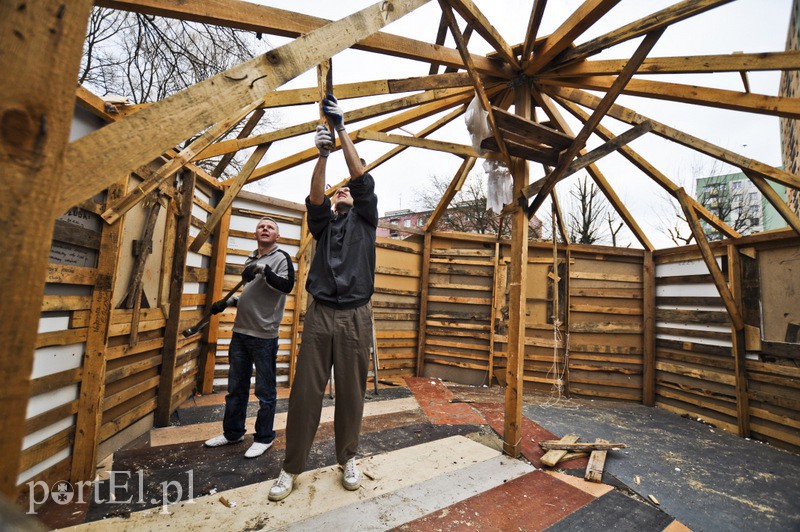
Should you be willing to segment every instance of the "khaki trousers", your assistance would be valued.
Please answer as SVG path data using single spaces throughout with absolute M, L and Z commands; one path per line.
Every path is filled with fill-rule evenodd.
M 286 452 L 283 469 L 289 473 L 296 474 L 303 472 L 320 420 L 323 397 L 332 366 L 334 370 L 335 396 L 334 430 L 337 463 L 344 464 L 357 453 L 372 339 L 372 312 L 370 303 L 354 309 L 340 310 L 327 307 L 315 301 L 309 306 L 305 319 L 301 345 L 297 361 L 295 377 L 290 394 L 286 430 Z

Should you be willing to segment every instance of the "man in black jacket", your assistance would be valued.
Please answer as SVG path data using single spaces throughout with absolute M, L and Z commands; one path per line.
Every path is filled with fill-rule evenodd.
M 259 409 L 256 417 L 254 442 L 245 453 L 245 457 L 252 458 L 262 455 L 272 444 L 275 437 L 273 426 L 277 400 L 276 383 L 276 364 L 279 330 L 285 306 L 286 295 L 292 291 L 295 279 L 292 259 L 286 252 L 278 248 L 279 230 L 277 222 L 273 218 L 265 217 L 259 220 L 255 232 L 258 249 L 252 252 L 246 260 L 242 278 L 245 282 L 241 296 L 215 302 L 210 309 L 213 314 L 221 313 L 229 306 L 237 306 L 237 311 L 229 350 L 228 393 L 225 399 L 225 410 L 223 422 L 223 434 L 207 440 L 204 445 L 212 447 L 241 442 L 246 431 L 245 424 L 253 364 L 256 369 L 255 394 L 259 402 Z
M 282 500 L 292 492 L 295 477 L 304 471 L 308 455 L 320 421 L 323 395 L 332 367 L 334 371 L 336 398 L 334 425 L 337 461 L 344 468 L 342 483 L 347 490 L 357 490 L 361 483 L 361 473 L 356 463 L 372 337 L 372 312 L 370 302 L 374 287 L 376 233 L 378 214 L 373 178 L 367 173 L 344 127 L 343 113 L 332 94 L 323 101 L 323 110 L 336 129 L 350 175 L 349 183 L 334 194 L 334 212 L 324 190 L 327 158 L 334 145 L 333 137 L 325 126 L 318 126 L 315 141 L 320 154 L 312 174 L 310 193 L 306 200 L 309 230 L 318 243 L 305 286 L 314 299 L 307 311 L 295 377 L 290 396 L 286 432 L 286 455 L 280 475 L 270 490 L 269 500 Z

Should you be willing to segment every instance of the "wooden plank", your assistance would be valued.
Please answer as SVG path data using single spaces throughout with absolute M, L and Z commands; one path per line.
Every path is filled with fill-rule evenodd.
M 573 136 L 543 125 L 537 122 L 517 116 L 498 107 L 493 106 L 493 111 L 495 114 L 497 125 L 502 131 L 510 131 L 526 137 L 531 141 L 551 146 L 560 150 L 568 148 L 574 140 Z
M 534 0 L 524 42 L 523 51 L 521 55 L 523 69 L 526 66 L 530 59 L 542 20 L 547 1 L 548 0 Z
M 627 95 L 720 108 L 794 119 L 800 118 L 800 105 L 797 98 L 782 96 L 773 96 L 713 88 L 651 80 L 631 79 L 622 92 Z M 605 91 L 610 89 L 618 77 L 612 76 L 586 76 L 578 78 L 564 78 L 541 80 L 541 86 L 556 85 L 560 87 L 572 87 L 581 89 Z
M 109 125 L 70 144 L 66 158 L 64 182 L 69 184 L 61 193 L 57 205 L 65 207 L 92 195 L 123 175 L 156 158 L 171 147 L 261 99 L 269 92 L 336 53 L 375 33 L 384 26 L 426 3 L 429 0 L 396 0 L 391 11 L 382 9 L 383 4 L 376 4 L 309 33 L 305 36 L 210 78 L 142 110 L 121 121 Z
M 158 427 L 169 426 L 169 418 L 172 412 L 172 397 L 174 389 L 175 371 L 175 364 L 177 353 L 177 343 L 180 325 L 180 316 L 181 312 L 180 303 L 183 293 L 183 275 L 186 263 L 191 212 L 195 185 L 195 175 L 190 172 L 184 172 L 181 205 L 176 226 L 175 248 L 172 268 L 173 274 L 170 285 L 170 292 L 169 309 L 166 328 L 164 334 L 164 346 L 162 352 L 161 374 L 154 423 Z
M 553 467 L 567 454 L 567 450 L 549 450 L 540 458 L 540 463 L 545 466 Z M 579 436 L 574 434 L 567 434 L 559 440 L 560 443 L 565 444 L 574 443 L 579 440 Z
M 547 440 L 538 442 L 543 449 L 552 450 L 588 451 L 620 449 L 629 447 L 625 444 L 621 443 L 610 443 L 605 440 L 598 440 L 594 443 L 563 442 L 563 438 L 560 440 Z
M 362 129 L 357 132 L 357 140 L 369 140 L 400 145 L 450 153 L 466 158 L 492 158 L 497 157 L 490 154 L 479 154 L 472 146 L 443 141 L 426 139 L 414 136 L 391 134 L 366 129 Z
M 242 29 L 250 32 L 271 34 L 295 38 L 329 24 L 330 20 L 281 9 L 232 0 L 205 0 L 201 12 L 195 5 L 173 0 L 97 0 L 97 5 L 142 13 Z M 463 64 L 457 51 L 430 43 L 382 32 L 377 32 L 355 43 L 352 48 L 430 63 L 434 63 L 463 68 Z M 482 74 L 510 78 L 512 74 L 509 69 L 501 67 L 484 56 L 474 54 L 473 60 Z
M 574 160 L 570 165 L 567 170 L 566 176 L 573 174 L 611 153 L 618 150 L 629 143 L 652 130 L 652 126 L 649 121 L 638 124 L 625 132 L 613 138 L 608 140 L 602 145 L 597 148 L 582 155 Z
M 734 360 L 734 373 L 736 380 L 737 423 L 739 436 L 747 438 L 751 436 L 748 391 L 748 376 L 746 372 L 746 352 L 744 326 L 740 327 L 731 326 L 732 352 Z M 741 313 L 742 303 L 741 266 L 738 249 L 732 245 L 728 247 L 728 274 L 730 285 L 730 293 L 737 310 Z
M 772 187 L 768 184 L 764 178 L 748 169 L 742 169 L 745 174 L 756 186 L 762 194 L 762 196 L 768 200 L 790 227 L 798 234 L 800 234 L 800 217 L 792 211 L 788 205 Z
M 419 306 L 418 340 L 416 366 L 416 377 L 422 376 L 424 369 L 427 328 L 428 300 L 430 277 L 430 261 L 432 241 L 432 236 L 430 232 L 426 230 L 424 238 L 423 251 L 420 264 L 419 293 L 420 293 Z
M 637 75 L 656 74 L 680 74 L 782 70 L 793 70 L 800 61 L 800 50 L 788 50 L 786 51 L 742 54 L 744 53 L 648 58 L 642 63 L 637 71 Z M 608 75 L 619 74 L 627 61 L 623 59 L 610 59 L 608 60 L 582 61 L 539 75 L 542 77 L 570 77 L 592 75 Z
M 2 167 L 3 194 L 0 203 L 0 224 L 3 228 L 5 251 L 0 258 L 1 279 L 0 324 L 0 375 L 5 384 L 0 392 L 4 413 L 0 422 L 0 453 L 4 464 L 0 471 L 0 493 L 12 499 L 16 496 L 16 483 L 22 460 L 21 453 L 37 329 L 44 291 L 49 252 L 55 221 L 71 204 L 59 210 L 52 200 L 62 188 L 64 163 L 63 154 L 68 141 L 75 102 L 75 85 L 91 2 L 83 0 L 68 3 L 48 0 L 28 4 L 4 2 L 0 6 L 0 70 L 6 73 L 1 81 L 3 134 L 0 140 L 0 163 Z
M 555 62 L 563 64 L 570 63 L 598 53 L 607 48 L 643 35 L 655 29 L 662 29 L 674 23 L 727 3 L 733 0 L 684 0 L 684 1 L 665 8 L 594 39 L 565 51 L 557 57 Z
M 461 190 L 463 184 L 476 161 L 476 157 L 467 157 L 462 163 L 436 207 L 424 226 L 426 237 L 436 226 L 455 195 Z M 431 250 L 427 249 L 428 257 L 425 263 L 429 265 Z M 426 240 L 429 246 L 430 241 Z
M 470 0 L 449 0 L 449 4 L 456 10 L 467 23 L 472 28 L 487 41 L 508 64 L 516 69 L 520 68 L 516 56 L 512 48 L 474 3 Z
M 662 34 L 664 30 L 656 30 L 648 33 L 631 57 L 629 62 L 621 74 L 617 76 L 613 84 L 575 138 L 574 142 L 565 152 L 557 167 L 547 176 L 542 188 L 528 209 L 528 215 L 529 219 L 534 215 L 556 184 L 562 178 L 572 160 L 584 147 L 590 135 L 614 103 L 617 97 L 631 79 L 639 65 L 650 51 Z
M 650 120 L 653 127 L 652 133 L 719 160 L 743 169 L 748 169 L 763 177 L 791 187 L 800 189 L 800 179 L 786 171 L 740 155 L 715 145 L 709 142 L 648 118 L 618 104 L 614 104 L 608 111 L 608 116 L 632 125 Z M 598 105 L 601 99 L 587 92 L 566 87 L 549 87 L 547 92 L 578 104 L 593 108 Z
M 512 221 L 511 262 L 509 273 L 509 314 L 508 337 L 505 383 L 506 387 L 504 413 L 503 451 L 513 457 L 518 457 L 521 451 L 522 425 L 522 399 L 524 384 L 526 289 L 527 282 L 528 238 L 529 227 L 527 217 L 520 208 L 511 213 Z M 509 167 L 512 173 L 514 197 L 518 196 L 529 180 L 529 166 L 526 160 L 514 159 Z M 525 83 L 515 88 L 515 112 L 524 118 L 530 118 L 532 111 L 529 85 Z

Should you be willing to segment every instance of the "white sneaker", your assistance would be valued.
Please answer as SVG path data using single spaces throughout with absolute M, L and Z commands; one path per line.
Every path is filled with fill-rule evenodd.
M 361 484 L 361 473 L 356 463 L 355 456 L 346 462 L 343 473 L 342 484 L 347 490 L 353 491 L 358 489 Z
M 223 434 L 210 439 L 205 441 L 204 445 L 208 447 L 217 447 L 225 445 L 237 443 L 241 442 L 244 438 L 243 436 L 236 440 L 228 440 Z
M 279 501 L 284 499 L 292 492 L 294 481 L 297 475 L 288 473 L 282 469 L 281 470 L 280 475 L 269 491 L 268 498 L 271 501 Z
M 250 447 L 245 453 L 244 456 L 247 458 L 252 458 L 260 456 L 268 449 L 272 446 L 273 442 L 265 443 L 254 442 Z

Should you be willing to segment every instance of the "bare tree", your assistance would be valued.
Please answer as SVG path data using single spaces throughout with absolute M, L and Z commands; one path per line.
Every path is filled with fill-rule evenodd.
M 570 239 L 573 243 L 588 244 L 598 243 L 604 240 L 608 241 L 609 234 L 605 230 L 603 224 L 607 215 L 612 216 L 600 191 L 594 183 L 590 183 L 585 175 L 582 180 L 578 180 L 570 191 L 571 203 L 571 209 L 567 216 Z

